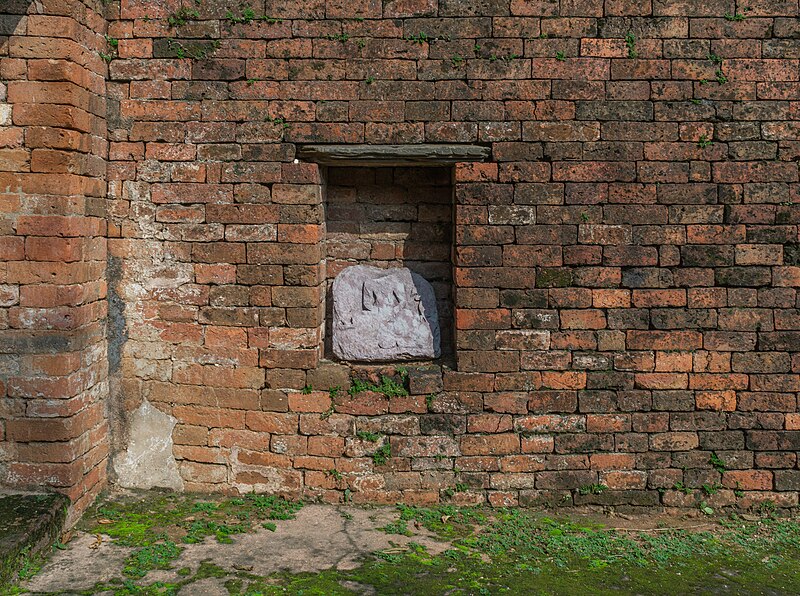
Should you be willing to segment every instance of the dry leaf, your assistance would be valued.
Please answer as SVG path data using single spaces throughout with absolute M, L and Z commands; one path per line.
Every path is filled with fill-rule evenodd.
M 115 523 L 113 520 L 105 518 L 101 519 L 99 519 L 97 523 L 99 524 L 106 525 Z
M 444 523 L 445 523 L 449 520 L 451 516 L 447 515 L 443 515 L 441 518 L 441 522 Z
M 96 536 L 95 534 L 95 542 L 89 545 L 89 548 L 94 549 L 98 549 L 103 543 L 103 538 L 101 534 L 97 534 Z

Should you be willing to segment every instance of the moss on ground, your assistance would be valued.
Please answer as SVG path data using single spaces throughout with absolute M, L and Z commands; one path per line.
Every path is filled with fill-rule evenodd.
M 664 528 L 641 530 L 615 529 L 569 517 L 555 518 L 520 509 L 494 510 L 448 506 L 429 508 L 398 506 L 397 520 L 379 529 L 388 533 L 413 536 L 424 531 L 438 536 L 447 549 L 434 555 L 416 542 L 370 554 L 356 570 L 328 570 L 318 573 L 277 573 L 262 577 L 227 565 L 225 561 L 204 561 L 197 570 L 186 568 L 174 571 L 174 582 L 147 582 L 147 570 L 171 565 L 180 543 L 211 535 L 224 542 L 240 531 L 251 531 L 266 520 L 290 518 L 300 505 L 279 499 L 253 496 L 239 499 L 202 500 L 186 495 L 161 495 L 149 500 L 102 504 L 83 524 L 88 530 L 108 533 L 119 543 L 138 547 L 114 581 L 97 585 L 81 594 L 111 593 L 118 596 L 172 594 L 199 581 L 214 577 L 231 595 L 288 594 L 319 595 L 360 594 L 568 594 L 584 592 L 595 594 L 629 593 L 770 594 L 800 593 L 800 526 L 797 519 L 735 515 L 710 521 L 703 530 Z M 237 531 L 219 532 L 223 526 Z

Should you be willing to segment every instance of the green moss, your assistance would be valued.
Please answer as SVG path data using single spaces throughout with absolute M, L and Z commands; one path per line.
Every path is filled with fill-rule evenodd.
M 536 288 L 542 288 L 567 287 L 572 284 L 572 271 L 568 269 L 554 269 L 539 269 L 537 273 L 536 282 Z

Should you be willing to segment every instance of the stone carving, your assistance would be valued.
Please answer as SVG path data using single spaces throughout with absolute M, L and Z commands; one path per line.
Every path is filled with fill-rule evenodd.
M 406 268 L 381 269 L 365 265 L 357 265 L 345 269 L 335 279 L 333 285 L 333 312 L 332 341 L 334 354 L 340 359 L 352 361 L 377 361 L 437 358 L 440 354 L 440 333 L 435 296 L 430 283 L 420 276 Z

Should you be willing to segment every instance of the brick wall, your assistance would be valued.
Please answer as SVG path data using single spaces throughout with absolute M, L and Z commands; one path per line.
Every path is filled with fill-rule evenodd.
M 108 185 L 113 396 L 124 414 L 145 399 L 177 418 L 174 449 L 187 489 L 279 490 L 327 499 L 488 502 L 495 504 L 549 502 L 689 506 L 704 498 L 714 505 L 797 504 L 800 366 L 798 192 L 800 49 L 797 0 L 680 2 L 617 0 L 358 0 L 199 2 L 123 0 L 108 5 L 109 37 L 119 40 L 108 73 Z M 294 162 L 298 143 L 418 143 L 476 143 L 492 148 L 490 162 L 454 166 L 453 262 L 456 362 L 409 369 L 409 396 L 346 392 L 350 369 L 322 359 L 329 249 L 325 210 L 336 203 L 317 165 Z M 392 455 L 384 464 L 370 455 L 387 441 Z M 610 490 L 582 496 L 577 489 L 596 483 Z M 354 372 L 374 377 L 395 371 L 360 367 Z M 709 498 L 698 489 L 719 483 L 723 488 Z M 380 433 L 380 443 L 359 438 L 358 431 Z M 711 465 L 714 452 L 726 466 Z
M 105 398 L 107 393 L 105 273 L 106 264 L 105 215 L 105 64 L 96 51 L 104 46 L 105 23 L 97 2 L 43 2 L 29 8 L 29 2 L 11 1 L 0 16 L 0 218 L 0 395 L 0 483 L 20 487 L 43 485 L 63 490 L 75 503 L 74 514 L 89 504 L 105 482 L 105 463 L 108 455 Z

